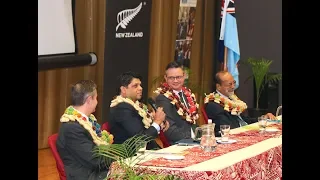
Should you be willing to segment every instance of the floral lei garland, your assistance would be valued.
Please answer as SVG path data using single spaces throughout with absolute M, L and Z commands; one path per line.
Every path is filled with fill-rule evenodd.
M 88 117 L 89 121 L 88 122 L 87 118 L 83 116 L 76 110 L 71 106 L 69 106 L 65 111 L 61 118 L 60 117 L 60 122 L 78 121 L 80 125 L 81 125 L 89 132 L 92 137 L 95 144 L 100 145 L 105 145 L 112 144 L 114 136 L 105 130 L 102 130 L 102 132 L 99 124 L 98 124 L 96 119 L 94 115 L 92 114 Z
M 226 111 L 231 112 L 232 115 L 240 115 L 243 111 L 247 109 L 247 107 L 246 103 L 242 101 L 234 94 L 229 97 L 230 99 L 222 97 L 221 97 L 219 93 L 217 93 L 213 92 L 208 95 L 204 95 L 206 96 L 204 99 L 204 104 L 209 103 L 207 102 L 212 101 L 221 105 Z M 233 100 L 230 100 L 231 99 Z
M 199 117 L 198 111 L 199 105 L 196 101 L 195 95 L 191 92 L 192 91 L 184 86 L 183 85 L 182 90 L 186 98 L 190 107 L 189 109 L 180 101 L 180 97 L 177 96 L 169 86 L 167 83 L 163 83 L 153 92 L 157 94 L 162 94 L 170 100 L 171 100 L 171 104 L 175 105 L 178 114 L 184 119 L 189 122 L 193 124 L 196 124 L 196 121 Z
M 147 130 L 151 125 L 153 121 L 152 119 L 151 112 L 148 110 L 147 105 L 144 104 L 138 101 L 134 102 L 130 99 L 129 98 L 125 98 L 119 95 L 120 96 L 115 97 L 111 102 L 110 108 L 111 107 L 113 107 L 118 105 L 118 104 L 123 102 L 127 103 L 131 105 L 137 110 L 139 115 L 143 118 L 142 121 L 144 125 L 144 126 Z

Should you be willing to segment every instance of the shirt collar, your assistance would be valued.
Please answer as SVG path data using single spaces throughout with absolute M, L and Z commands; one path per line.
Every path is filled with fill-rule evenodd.
M 231 99 L 230 98 L 224 95 L 217 90 L 216 90 L 219 95 L 225 98 Z
M 88 116 L 83 113 L 80 111 L 74 108 L 73 109 L 79 113 L 84 117 L 87 119 L 85 120 L 89 120 Z
M 180 91 L 174 90 L 172 91 L 178 96 L 179 96 L 179 92 L 182 92 L 182 88 Z

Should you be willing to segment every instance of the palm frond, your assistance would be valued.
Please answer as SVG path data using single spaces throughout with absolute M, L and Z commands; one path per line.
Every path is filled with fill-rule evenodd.
M 165 76 L 161 75 L 157 77 L 154 77 L 151 84 L 153 85 L 157 85 L 156 84 L 164 81 L 164 77 Z
M 263 90 L 264 90 L 265 84 L 266 84 L 270 82 L 276 82 L 280 80 L 281 80 L 282 75 L 281 73 L 270 75 L 269 73 L 270 65 L 271 65 L 273 61 L 272 60 L 264 59 L 266 58 L 256 59 L 251 57 L 247 60 L 240 63 L 245 64 L 250 66 L 252 71 L 252 75 L 248 77 L 245 81 L 245 82 L 250 79 L 253 78 L 254 78 L 256 92 L 256 100 L 257 98 L 256 104 L 256 108 L 259 108 L 258 103 L 259 105 L 259 99 Z
M 267 76 L 267 81 L 266 79 L 267 83 L 277 83 L 282 80 L 282 74 L 272 74 Z
M 245 83 L 250 79 L 254 77 L 255 76 L 251 75 L 245 79 L 244 83 Z
M 152 138 L 146 135 L 136 135 L 132 137 L 128 139 L 122 144 L 113 144 L 96 146 L 93 150 L 95 156 L 100 156 L 105 158 L 105 161 L 109 166 L 112 161 L 109 160 L 111 159 L 117 161 L 122 161 L 125 159 L 129 158 L 129 159 L 135 155 L 138 150 L 135 143 L 139 142 L 144 141 L 148 143 Z
M 112 146 L 110 145 L 104 145 L 98 146 L 92 151 L 94 151 L 96 156 L 102 156 L 110 158 L 115 160 L 119 159 L 116 157 L 121 157 L 123 156 L 123 152 L 124 150 L 122 145 L 120 144 L 113 144 Z
M 140 180 L 156 180 L 160 179 L 159 174 L 158 176 L 149 174 L 143 174 L 138 176 L 142 179 Z
M 96 146 L 93 151 L 94 151 L 95 156 L 99 156 L 100 158 L 104 158 L 105 162 L 108 167 L 113 161 L 117 161 L 123 171 L 119 172 L 118 174 L 114 174 L 110 175 L 107 179 L 124 179 L 143 180 L 162 179 L 167 180 L 165 179 L 172 180 L 166 176 L 162 175 L 153 175 L 146 173 L 146 169 L 138 172 L 133 168 L 149 154 L 142 155 L 140 154 L 136 155 L 139 148 L 135 145 L 140 142 L 145 142 L 147 143 L 154 139 L 147 135 L 136 135 L 126 140 L 126 141 L 121 144 L 113 144 Z

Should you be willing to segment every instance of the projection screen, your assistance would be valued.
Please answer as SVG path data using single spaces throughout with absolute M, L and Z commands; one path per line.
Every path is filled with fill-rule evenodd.
M 72 0 L 38 0 L 38 56 L 49 55 L 55 55 L 62 54 L 75 53 L 75 37 L 73 24 L 72 9 Z

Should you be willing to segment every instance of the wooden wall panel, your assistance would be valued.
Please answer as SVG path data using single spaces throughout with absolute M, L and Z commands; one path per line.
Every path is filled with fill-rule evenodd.
M 101 0 L 97 1 L 93 0 L 76 0 L 76 14 L 75 19 L 78 48 L 78 54 L 93 52 L 97 55 L 98 61 L 96 65 L 92 66 L 88 66 L 44 71 L 38 73 L 38 148 L 40 149 L 48 147 L 47 140 L 48 136 L 57 132 L 60 125 L 59 119 L 70 102 L 70 85 L 82 79 L 90 79 L 96 82 L 98 87 L 98 102 L 102 96 L 103 70 L 104 52 L 104 45 L 105 13 L 105 0 Z M 98 104 L 95 114 L 100 123 L 101 111 L 101 106 Z
M 102 105 L 103 87 L 103 72 L 105 37 L 105 18 L 106 0 L 76 0 L 76 24 L 78 47 L 79 53 L 95 52 L 99 58 L 97 64 L 93 66 L 89 66 L 46 71 L 38 73 L 38 149 L 48 148 L 47 141 L 48 136 L 57 132 L 60 125 L 59 119 L 65 108 L 69 105 L 70 99 L 70 85 L 75 82 L 82 79 L 92 79 L 97 83 L 98 89 L 98 105 L 95 114 L 101 124 Z M 155 0 L 152 4 L 152 12 L 150 44 L 150 52 L 148 84 L 148 96 L 151 96 L 154 89 L 158 84 L 152 84 L 152 80 L 156 77 L 163 76 L 166 64 L 173 60 L 174 56 L 175 37 L 179 7 L 179 0 Z M 196 16 L 196 24 L 193 41 L 195 45 L 192 50 L 191 65 L 191 70 L 197 75 L 191 76 L 191 81 L 199 83 L 205 92 L 210 92 L 212 79 L 212 47 L 214 43 L 210 41 L 213 31 L 211 25 L 213 21 L 213 0 L 198 0 Z M 198 93 L 198 101 L 201 102 L 203 95 Z

